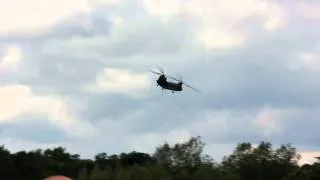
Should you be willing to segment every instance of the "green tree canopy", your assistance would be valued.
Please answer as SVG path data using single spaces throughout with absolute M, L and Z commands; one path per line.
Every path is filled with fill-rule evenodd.
M 300 157 L 295 147 L 290 144 L 284 144 L 275 149 L 270 142 L 261 142 L 257 145 L 253 145 L 248 142 L 243 142 L 236 145 L 232 153 L 225 156 L 220 163 L 214 161 L 212 157 L 204 153 L 205 144 L 198 135 L 197 137 L 192 137 L 187 141 L 170 145 L 166 142 L 155 148 L 155 152 L 151 155 L 146 153 L 133 151 L 131 152 L 108 155 L 105 151 L 95 155 L 93 159 L 82 159 L 79 154 L 72 154 L 62 147 L 58 147 L 50 149 L 38 149 L 31 151 L 21 151 L 12 153 L 2 145 L 0 148 L 0 174 L 1 180 L 31 180 L 42 179 L 48 176 L 57 175 L 62 175 L 79 180 L 200 180 L 249 180 L 253 179 L 258 180 L 320 180 L 320 163 L 318 162 L 311 165 L 305 165 L 300 167 L 297 163 Z

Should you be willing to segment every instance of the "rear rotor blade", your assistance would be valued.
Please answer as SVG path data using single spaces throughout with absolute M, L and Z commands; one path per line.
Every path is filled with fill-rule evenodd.
M 183 83 L 184 85 L 198 92 L 199 92 L 201 91 L 197 89 L 192 87 L 193 86 L 191 86 L 187 84 Z

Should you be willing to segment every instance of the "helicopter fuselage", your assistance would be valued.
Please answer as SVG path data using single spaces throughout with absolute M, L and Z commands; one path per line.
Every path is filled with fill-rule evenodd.
M 178 91 L 182 91 L 182 82 L 175 83 L 167 81 L 165 75 L 164 77 L 163 75 L 159 77 L 157 81 L 158 86 L 162 87 L 162 89 L 165 89 L 173 91 L 171 92 Z
M 176 91 L 181 91 L 183 90 L 182 85 L 184 85 L 198 92 L 200 91 L 194 88 L 189 85 L 186 84 L 180 80 L 173 77 L 168 76 L 164 75 L 164 74 L 163 70 L 160 70 L 161 73 L 150 70 L 152 72 L 156 74 L 160 75 L 158 79 L 156 81 L 158 86 L 162 87 L 162 91 L 164 89 L 171 90 L 173 94 Z M 176 83 L 167 81 L 167 77 L 168 78 L 178 81 Z

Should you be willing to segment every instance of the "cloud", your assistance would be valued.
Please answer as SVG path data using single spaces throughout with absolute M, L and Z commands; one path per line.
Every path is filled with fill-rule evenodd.
M 250 1 L 246 0 L 236 1 L 231 0 L 221 1 L 208 1 L 210 0 L 197 1 L 193 0 L 189 1 L 175 1 L 173 5 L 171 1 L 163 1 L 159 2 L 154 0 L 149 1 L 141 0 L 140 3 L 142 7 L 146 9 L 147 12 L 165 22 L 175 20 L 180 15 L 186 16 L 189 21 L 196 26 L 196 29 L 198 40 L 202 41 L 205 46 L 210 49 L 223 48 L 228 46 L 241 45 L 251 36 L 240 26 L 242 22 L 255 16 L 262 19 L 261 27 L 269 31 L 272 31 L 284 27 L 286 18 L 284 10 L 281 5 L 272 1 Z
M 317 53 L 302 53 L 296 56 L 298 56 L 298 61 L 290 67 L 294 68 L 292 69 L 306 69 L 316 73 L 319 71 L 320 64 L 320 55 Z
M 97 75 L 96 84 L 88 86 L 88 90 L 94 92 L 104 92 L 117 93 L 134 94 L 134 91 L 138 91 L 139 94 L 142 95 L 146 93 L 145 91 L 147 88 L 149 84 L 149 80 L 147 76 L 143 74 L 133 74 L 127 71 L 128 70 L 118 69 L 104 69 L 103 72 Z
M 50 2 L 35 2 L 19 6 L 20 11 L 4 11 L 4 17 L 13 21 L 0 21 L 1 27 L 0 45 L 4 50 L 0 68 L 11 73 L 1 74 L 0 87 L 0 119 L 6 134 L 0 141 L 7 143 L 15 141 L 10 147 L 14 149 L 28 147 L 61 145 L 92 158 L 94 153 L 105 151 L 113 153 L 135 149 L 151 152 L 156 145 L 168 140 L 173 143 L 184 140 L 191 136 L 202 135 L 207 145 L 206 152 L 210 152 L 218 160 L 240 142 L 249 141 L 255 144 L 262 140 L 268 140 L 276 145 L 290 142 L 299 148 L 303 146 L 303 152 L 318 151 L 316 134 L 319 114 L 319 99 L 320 87 L 318 73 L 319 44 L 318 21 L 316 13 L 312 10 L 316 2 L 293 2 L 232 0 L 170 1 L 138 0 L 134 1 L 114 0 L 90 1 Z M 149 73 L 149 68 L 158 65 L 164 68 L 165 73 L 174 76 L 180 75 L 186 83 L 200 89 L 203 93 L 197 93 L 186 87 L 182 92 L 173 94 L 156 87 L 156 75 Z M 21 133 L 29 134 L 28 123 L 35 123 L 43 130 L 25 137 L 19 139 L 20 127 L 26 127 Z M 36 133 L 46 133 L 42 139 L 36 139 Z M 9 9 L 15 2 L 1 8 Z M 218 149 L 216 156 L 213 149 Z
M 281 117 L 281 113 L 285 113 L 285 112 L 277 110 L 267 108 L 263 108 L 257 115 L 255 119 L 253 120 L 253 124 L 255 124 L 260 132 L 262 131 L 263 134 L 267 136 L 269 136 L 275 133 L 278 133 L 284 131 L 281 129 L 283 125 L 281 121 L 282 119 L 283 121 L 284 117 Z
M 203 32 L 201 36 L 201 40 L 206 48 L 212 48 L 216 49 L 223 48 L 229 48 L 233 46 L 238 46 L 244 43 L 244 41 L 245 41 L 243 37 L 234 35 L 229 35 L 221 31 L 213 30 L 208 30 L 204 32 Z
M 66 4 L 65 1 L 43 1 L 35 0 L 24 2 L 13 0 L 15 1 L 6 2 L 4 1 L 0 2 L 4 6 L 1 6 L 2 18 L 0 18 L 0 34 L 15 33 L 32 33 L 49 27 L 60 21 L 61 21 L 79 12 L 89 12 L 90 8 L 84 1 L 70 1 Z M 14 9 L 14 11 L 11 10 Z
M 52 122 L 48 121 L 43 121 L 47 118 L 44 117 L 26 116 L 22 116 L 14 121 L 6 123 L 2 123 L 0 126 L 0 133 L 3 138 L 12 138 L 24 140 L 29 141 L 34 141 L 40 143 L 51 143 L 65 141 L 69 139 L 71 139 L 70 138 L 66 132 L 61 129 L 58 125 Z
M 319 157 L 320 152 L 301 152 L 300 155 L 301 153 L 301 158 L 299 162 L 300 165 L 307 164 L 312 164 L 318 161 L 315 157 Z
M 304 1 L 296 3 L 295 10 L 297 10 L 303 17 L 308 19 L 311 20 L 319 20 L 320 16 L 319 10 L 318 12 L 316 9 L 316 7 L 320 5 L 318 1 L 312 0 L 313 1 L 303 2 Z
M 22 55 L 20 47 L 17 45 L 10 45 L 7 49 L 6 53 L 3 58 L 1 62 L 0 63 L 0 73 L 2 74 L 12 70 L 14 71 L 17 70 L 18 67 L 22 57 Z
M 72 116 L 65 101 L 61 97 L 55 96 L 38 96 L 33 93 L 31 88 L 27 86 L 21 85 L 15 85 L 13 86 L 4 86 L 0 87 L 0 100 L 1 98 L 0 107 L 1 111 L 0 116 L 0 122 L 9 122 L 23 115 L 44 115 L 55 124 L 66 131 L 68 131 L 72 135 L 81 136 L 81 133 L 88 133 L 87 129 L 91 127 L 83 127 L 86 126 L 82 123 L 77 121 L 75 117 Z M 86 130 L 83 132 L 81 131 Z
M 6 121 L 11 119 L 21 114 L 29 112 L 37 112 L 44 113 L 50 116 L 67 124 L 70 124 L 73 120 L 67 113 L 66 107 L 64 107 L 63 102 L 57 98 L 51 97 L 39 97 L 34 95 L 30 87 L 21 85 L 14 86 L 2 86 L 0 90 L 2 98 L 1 105 L 2 112 L 1 115 L 1 120 Z

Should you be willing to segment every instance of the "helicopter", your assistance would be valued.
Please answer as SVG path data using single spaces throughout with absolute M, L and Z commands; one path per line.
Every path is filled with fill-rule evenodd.
M 164 72 L 162 68 L 159 68 L 159 69 L 161 73 L 150 70 L 153 73 L 160 75 L 158 79 L 156 80 L 157 84 L 158 87 L 159 85 L 162 89 L 163 90 L 165 89 L 173 91 L 171 92 L 173 93 L 178 92 L 183 90 L 182 85 L 184 85 L 198 92 L 201 92 L 198 89 L 194 88 L 189 85 L 188 85 L 183 82 L 182 81 L 170 76 L 164 74 Z M 177 83 L 175 82 L 173 82 L 167 81 L 167 78 L 169 78 L 173 80 L 178 81 Z

